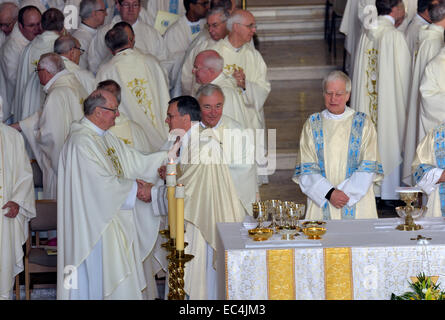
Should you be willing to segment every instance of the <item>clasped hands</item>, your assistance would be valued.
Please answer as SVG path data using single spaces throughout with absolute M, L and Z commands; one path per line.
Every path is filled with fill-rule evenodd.
M 335 189 L 332 193 L 329 201 L 335 208 L 340 209 L 344 207 L 348 202 L 349 201 L 349 197 L 342 191 L 337 189 Z
M 236 81 L 237 82 L 237 86 L 245 90 L 245 79 L 246 77 L 242 69 L 238 70 L 235 70 L 232 74 L 232 75 Z
M 152 201 L 151 194 L 151 190 L 153 186 L 153 184 L 139 179 L 136 179 L 137 185 L 137 198 L 140 200 L 144 202 L 150 202 Z

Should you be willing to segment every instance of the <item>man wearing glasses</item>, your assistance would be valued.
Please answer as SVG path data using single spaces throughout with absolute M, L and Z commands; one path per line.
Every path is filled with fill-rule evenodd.
M 244 100 L 248 109 L 253 115 L 247 118 L 252 120 L 246 127 L 256 129 L 265 129 L 264 111 L 263 106 L 268 96 L 271 89 L 270 84 L 266 77 L 267 73 L 267 67 L 260 53 L 254 47 L 251 42 L 256 30 L 256 25 L 254 16 L 248 10 L 235 10 L 231 15 L 227 22 L 227 26 L 229 33 L 225 38 L 219 41 L 213 46 L 209 48 L 218 52 L 224 60 L 224 73 L 235 78 L 238 88 L 242 91 Z M 260 174 L 259 179 L 260 184 L 269 182 L 267 175 Z
M 89 71 L 80 67 L 79 64 L 80 57 L 86 52 L 81 48 L 80 43 L 77 39 L 72 36 L 68 35 L 66 36 L 62 36 L 57 39 L 54 44 L 54 52 L 61 56 L 67 70 L 73 73 L 81 84 L 82 84 L 86 92 L 92 92 L 95 88 L 95 78 L 93 74 Z
M 37 7 L 31 6 L 25 6 L 19 10 L 18 17 L 18 22 L 0 51 L 0 64 L 6 80 L 6 89 L 7 95 L 2 98 L 6 100 L 6 105 L 4 104 L 3 113 L 4 111 L 4 120 L 8 120 L 11 115 L 10 107 L 5 110 L 5 106 L 11 106 L 15 88 L 20 57 L 26 46 L 38 35 L 42 33 L 41 24 L 41 13 Z
M 152 200 L 151 187 L 159 181 L 157 169 L 167 157 L 166 151 L 149 154 L 139 152 L 126 144 L 109 131 L 119 114 L 117 98 L 110 92 L 105 90 L 95 90 L 84 102 L 84 117 L 71 125 L 70 133 L 62 150 L 59 163 L 58 208 L 58 231 L 59 235 L 58 250 L 58 268 L 57 299 L 82 300 L 114 299 L 137 300 L 147 298 L 146 292 L 152 288 L 147 288 L 147 280 L 144 275 L 143 264 L 146 254 L 151 252 L 158 236 L 160 217 L 153 215 L 149 208 Z M 77 282 L 67 287 L 65 266 L 76 266 Z
M 79 66 L 84 69 L 88 69 L 88 49 L 92 40 L 96 34 L 99 27 L 103 25 L 107 14 L 106 8 L 103 0 L 82 0 L 80 3 L 80 8 L 79 15 L 81 19 L 81 22 L 78 29 L 72 34 L 75 38 L 79 40 L 81 47 L 86 52 L 80 56 Z
M 182 66 L 184 57 L 189 46 L 204 28 L 206 22 L 205 17 L 210 6 L 210 0 L 184 0 L 184 6 L 186 10 L 186 14 L 180 18 L 168 28 L 164 35 L 165 42 L 169 56 L 169 60 L 173 60 L 173 66 L 169 75 L 171 87 L 175 84 Z
M 17 20 L 18 12 L 18 8 L 16 4 L 11 2 L 7 2 L 0 4 L 0 29 L 5 37 L 1 36 L 3 40 L 11 33 Z M 4 41 L 0 42 L 0 46 L 4 43 L 2 42 Z
M 78 120 L 83 116 L 82 109 L 82 104 L 88 95 L 82 85 L 73 74 L 66 69 L 62 59 L 57 53 L 49 53 L 42 55 L 35 70 L 46 94 L 46 98 L 41 111 L 36 112 L 22 121 L 11 125 L 13 127 L 22 132 L 30 145 L 43 174 L 43 199 L 56 199 L 57 169 L 59 155 L 70 128 L 71 122 Z
M 181 93 L 184 95 L 190 95 L 194 86 L 192 70 L 194 60 L 197 54 L 216 44 L 216 42 L 226 37 L 228 33 L 226 22 L 230 16 L 230 13 L 222 7 L 215 7 L 208 11 L 207 18 L 206 28 L 191 44 L 185 55 L 185 59 L 182 66 L 181 77 Z
M 141 0 L 118 0 L 116 6 L 119 12 L 119 15 L 115 16 L 110 23 L 101 27 L 93 39 L 88 50 L 88 56 L 89 70 L 96 74 L 100 65 L 110 60 L 112 56 L 105 43 L 105 35 L 116 23 L 125 22 L 131 25 L 135 34 L 135 47 L 145 54 L 150 54 L 156 57 L 161 63 L 167 59 L 167 52 L 165 47 L 164 40 L 158 31 L 144 21 L 140 14 L 142 9 L 141 4 Z

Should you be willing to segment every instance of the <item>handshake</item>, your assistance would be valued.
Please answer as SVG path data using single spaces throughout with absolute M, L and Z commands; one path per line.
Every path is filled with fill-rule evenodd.
M 150 202 L 152 201 L 151 194 L 151 190 L 153 186 L 153 184 L 142 180 L 136 179 L 137 185 L 137 198 L 142 201 L 145 202 Z

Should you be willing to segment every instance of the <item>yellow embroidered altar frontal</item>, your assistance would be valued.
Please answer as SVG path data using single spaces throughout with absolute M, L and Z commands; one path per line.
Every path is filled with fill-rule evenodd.
M 269 300 L 295 300 L 295 279 L 294 274 L 295 270 L 294 263 L 294 250 L 290 249 L 286 250 L 267 250 L 267 264 L 268 286 Z
M 325 295 L 326 300 L 353 300 L 353 286 L 352 271 L 351 248 L 324 248 L 324 260 L 325 282 Z

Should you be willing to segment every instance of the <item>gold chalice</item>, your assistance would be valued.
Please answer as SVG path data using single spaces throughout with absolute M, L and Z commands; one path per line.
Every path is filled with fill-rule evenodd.
M 314 240 L 318 240 L 322 238 L 320 237 L 326 233 L 326 229 L 327 228 L 323 227 L 310 226 L 308 227 L 303 228 L 303 232 L 308 238 L 309 239 Z
M 267 240 L 273 235 L 273 231 L 271 229 L 265 228 L 256 228 L 248 231 L 249 237 L 250 237 L 255 241 L 263 241 Z
M 401 200 L 405 202 L 406 206 L 400 206 L 395 208 L 397 214 L 403 219 L 404 219 L 404 223 L 397 226 L 396 229 L 403 231 L 410 231 L 419 230 L 423 228 L 421 225 L 415 224 L 414 220 L 423 217 L 427 210 L 427 206 L 418 207 L 414 207 L 413 203 L 418 199 L 419 193 L 423 192 L 417 188 L 400 188 L 397 190 L 400 194 Z

